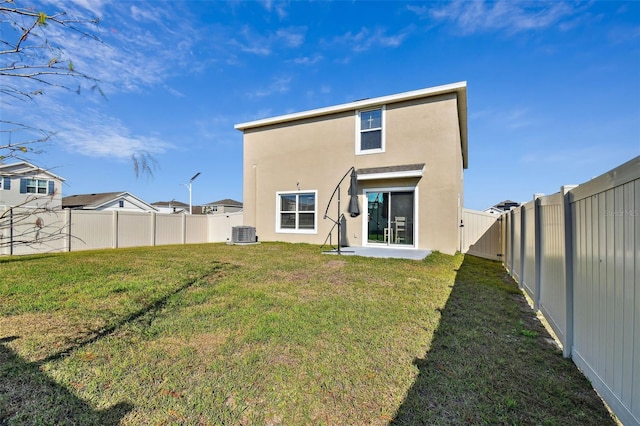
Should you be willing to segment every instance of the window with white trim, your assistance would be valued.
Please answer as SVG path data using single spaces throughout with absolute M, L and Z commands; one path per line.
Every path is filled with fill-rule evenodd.
M 47 194 L 48 182 L 47 180 L 35 179 L 26 179 L 26 193 L 41 194 Z
M 356 154 L 363 154 L 384 152 L 384 107 L 375 109 L 358 111 L 356 143 Z
M 291 233 L 316 233 L 317 223 L 317 191 L 311 191 L 307 192 L 277 192 L 277 205 L 276 232 Z

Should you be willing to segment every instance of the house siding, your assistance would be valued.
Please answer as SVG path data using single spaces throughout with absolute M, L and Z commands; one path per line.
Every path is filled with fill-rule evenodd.
M 244 130 L 244 225 L 255 226 L 260 240 L 269 241 L 304 242 L 322 244 L 334 223 L 323 219 L 324 212 L 334 189 L 340 178 L 354 165 L 356 169 L 420 163 L 426 163 L 422 178 L 397 179 L 377 181 L 360 181 L 360 206 L 362 214 L 355 218 L 347 217 L 346 234 L 350 245 L 363 245 L 362 220 L 366 220 L 367 206 L 362 196 L 362 189 L 386 187 L 415 187 L 417 191 L 419 233 L 416 237 L 418 248 L 431 249 L 452 253 L 459 249 L 459 226 L 463 193 L 462 176 L 462 154 L 456 92 L 385 105 L 385 153 L 356 155 L 355 148 L 357 110 L 343 112 Z M 276 192 L 296 190 L 304 191 L 318 190 L 317 205 L 318 232 L 312 235 L 286 234 L 276 232 Z M 348 179 L 342 185 L 343 212 L 346 212 Z M 329 211 L 330 218 L 337 216 L 335 200 Z M 335 245 L 337 235 L 335 231 L 333 241 Z
M 10 177 L 2 177 L 3 183 L 0 193 L 0 204 L 7 208 L 22 205 L 25 207 L 33 208 L 46 206 L 47 208 L 54 209 L 61 207 L 61 201 L 62 183 L 59 179 L 54 179 L 49 175 L 42 173 L 30 173 L 22 174 L 18 172 Z M 26 178 L 40 179 L 48 181 L 47 186 L 47 194 L 40 194 L 26 193 Z

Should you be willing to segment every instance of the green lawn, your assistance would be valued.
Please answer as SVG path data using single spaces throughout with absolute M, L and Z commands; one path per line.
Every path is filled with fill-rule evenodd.
M 0 424 L 185 424 L 295 424 L 349 425 L 358 424 L 615 424 L 584 376 L 553 345 L 516 287 L 498 263 L 463 255 L 449 256 L 436 253 L 422 261 L 323 255 L 319 246 L 266 243 L 250 246 L 229 246 L 221 244 L 174 246 L 0 258 Z

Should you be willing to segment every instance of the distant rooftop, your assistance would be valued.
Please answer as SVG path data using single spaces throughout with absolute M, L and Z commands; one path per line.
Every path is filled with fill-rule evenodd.
M 207 206 L 215 206 L 213 205 L 220 206 L 242 207 L 243 207 L 243 203 L 232 199 L 222 199 L 224 200 L 220 200 L 204 204 Z

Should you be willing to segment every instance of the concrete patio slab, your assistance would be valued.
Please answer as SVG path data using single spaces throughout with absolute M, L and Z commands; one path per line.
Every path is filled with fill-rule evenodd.
M 341 249 L 341 255 L 350 256 L 357 256 L 381 258 L 392 258 L 416 260 L 422 260 L 432 253 L 430 250 L 409 249 L 385 247 L 345 247 Z M 338 254 L 337 249 L 333 249 L 322 253 L 336 255 Z

